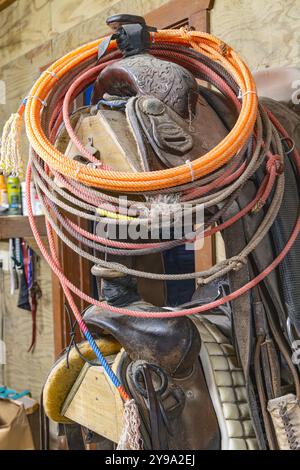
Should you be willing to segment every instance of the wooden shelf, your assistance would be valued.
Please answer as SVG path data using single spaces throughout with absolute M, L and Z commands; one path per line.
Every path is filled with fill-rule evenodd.
M 33 236 L 29 222 L 28 216 L 12 215 L 0 215 L 0 240 L 4 240 L 12 238 L 32 238 Z M 35 217 L 37 227 L 40 235 L 42 236 L 46 236 L 46 232 L 45 219 L 44 215 L 40 215 Z

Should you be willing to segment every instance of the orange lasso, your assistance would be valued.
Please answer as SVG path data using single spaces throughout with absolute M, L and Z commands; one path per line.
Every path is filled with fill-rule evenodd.
M 191 163 L 168 169 L 157 171 L 138 173 L 120 172 L 91 167 L 75 161 L 68 158 L 51 144 L 43 132 L 41 124 L 41 108 L 49 93 L 58 80 L 70 72 L 73 68 L 89 58 L 96 56 L 99 44 L 103 41 L 103 38 L 80 47 L 61 58 L 51 65 L 48 70 L 41 75 L 30 91 L 26 106 L 22 105 L 18 112 L 24 115 L 26 131 L 30 144 L 40 157 L 52 168 L 58 171 L 66 177 L 70 177 L 86 185 L 116 192 L 135 192 L 157 190 L 164 188 L 170 188 L 190 182 L 191 178 L 191 164 L 194 178 L 198 179 L 216 170 L 232 159 L 241 149 L 251 136 L 257 118 L 258 101 L 255 84 L 249 69 L 237 54 L 228 46 L 213 36 L 202 32 L 178 30 L 165 30 L 154 33 L 154 40 L 166 43 L 170 42 L 187 45 L 218 62 L 223 66 L 234 79 L 239 87 L 243 98 L 240 114 L 234 127 L 228 135 L 214 148 Z M 115 48 L 114 40 L 110 45 L 110 49 Z

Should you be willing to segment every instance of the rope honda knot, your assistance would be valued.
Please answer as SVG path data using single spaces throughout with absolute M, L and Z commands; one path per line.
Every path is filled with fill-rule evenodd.
M 268 155 L 268 159 L 266 165 L 266 169 L 269 174 L 270 174 L 273 168 L 275 167 L 276 173 L 277 176 L 283 173 L 284 169 L 284 164 L 283 160 L 281 156 L 277 154 L 270 154 L 272 155 Z
M 234 257 L 233 257 L 229 260 L 225 260 L 227 261 L 227 265 L 234 271 L 236 271 L 240 270 L 243 266 L 247 264 L 247 258 L 238 256 Z

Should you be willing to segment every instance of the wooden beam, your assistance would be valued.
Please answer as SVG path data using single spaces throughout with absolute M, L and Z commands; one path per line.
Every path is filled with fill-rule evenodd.
M 5 9 L 17 0 L 0 0 L 0 12 Z
M 24 216 L 13 215 L 9 216 L 5 216 L 1 215 L 0 218 L 0 240 L 4 240 L 12 238 L 29 238 L 33 237 L 32 231 L 30 226 L 28 217 Z M 46 236 L 45 218 L 42 214 L 41 216 L 36 216 L 35 219 L 37 226 L 39 232 L 41 236 Z
M 184 22 L 185 19 L 188 24 L 189 18 L 198 13 L 208 11 L 212 9 L 214 4 L 214 0 L 195 0 L 192 2 L 188 2 L 180 0 L 171 0 L 171 1 L 152 11 L 145 16 L 147 24 L 157 27 L 158 29 L 162 29 L 166 28 L 166 24 L 170 27 L 175 27 L 175 26 Z

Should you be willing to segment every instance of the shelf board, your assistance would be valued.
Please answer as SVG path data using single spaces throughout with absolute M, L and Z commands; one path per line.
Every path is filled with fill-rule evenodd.
M 0 240 L 4 240 L 12 238 L 32 238 L 33 236 L 29 222 L 28 216 L 14 215 L 0 215 Z M 44 215 L 40 215 L 35 217 L 36 224 L 39 232 L 40 236 L 46 236 L 46 232 L 45 219 Z

